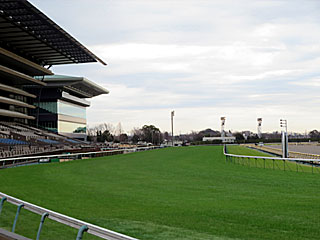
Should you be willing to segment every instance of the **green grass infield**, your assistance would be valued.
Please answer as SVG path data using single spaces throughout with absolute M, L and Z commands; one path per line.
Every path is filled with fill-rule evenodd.
M 201 239 L 205 240 L 250 239 L 318 239 L 320 235 L 320 193 L 319 188 L 320 174 L 311 174 L 299 172 L 267 169 L 251 167 L 226 162 L 221 146 L 199 146 L 170 148 L 61 163 L 44 164 L 0 170 L 0 191 L 31 203 L 140 239 L 151 240 Z M 75 239 L 77 230 L 65 226 L 47 219 L 42 230 L 41 239 Z M 39 216 L 22 209 L 16 228 L 16 233 L 35 239 L 40 220 Z M 5 202 L 0 218 L 0 227 L 11 230 L 16 208 L 17 207 Z M 83 239 L 100 239 L 85 233 Z

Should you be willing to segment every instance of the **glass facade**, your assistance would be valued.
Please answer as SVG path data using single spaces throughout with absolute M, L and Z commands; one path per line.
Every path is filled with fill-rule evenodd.
M 40 125 L 44 127 L 49 130 L 60 133 L 86 133 L 86 108 L 81 106 L 57 99 L 59 100 L 52 102 L 45 102 L 35 103 L 35 105 L 39 106 L 41 113 L 42 119 L 45 116 L 49 116 L 56 115 L 58 119 L 57 121 L 40 121 Z
M 50 113 L 57 114 L 58 112 L 57 102 L 40 102 L 39 105 L 36 101 L 35 105 L 40 107 L 40 109 L 45 110 L 45 111 Z
M 61 100 L 57 100 L 57 102 L 41 102 L 39 103 L 41 104 L 35 103 L 36 106 L 40 106 L 39 107 L 47 112 L 55 114 L 61 114 L 65 115 L 79 118 L 86 119 L 86 108 L 81 106 L 80 106 L 70 103 Z
M 41 126 L 51 131 L 56 132 L 57 132 L 57 122 L 55 121 L 44 121 L 46 122 L 41 122 Z
M 57 104 L 58 114 L 62 114 L 70 116 L 79 118 L 86 119 L 86 109 L 87 108 L 70 103 L 60 100 L 58 100 Z
M 58 121 L 58 132 L 71 133 L 86 133 L 86 124 L 75 123 L 62 121 Z

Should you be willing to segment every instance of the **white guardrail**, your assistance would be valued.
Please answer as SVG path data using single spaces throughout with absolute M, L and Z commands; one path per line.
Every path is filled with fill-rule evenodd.
M 320 160 L 318 159 L 295 158 L 270 157 L 264 156 L 255 156 L 241 155 L 231 154 L 227 153 L 227 148 L 225 144 L 223 152 L 226 158 L 226 162 L 237 163 L 242 165 L 246 165 L 250 167 L 259 167 L 277 169 L 281 170 L 286 171 L 286 169 L 290 171 L 294 171 L 291 164 L 291 167 L 287 164 L 288 162 L 295 163 L 296 166 L 295 169 L 296 172 L 299 172 L 299 167 L 301 172 L 308 172 L 308 170 L 302 168 L 302 165 L 307 166 L 309 166 L 311 170 L 310 172 L 313 174 L 315 169 L 315 173 L 320 173 Z M 259 165 L 257 159 L 263 160 L 263 166 Z M 272 161 L 272 165 L 266 164 L 267 160 L 268 160 L 270 164 L 270 161 Z M 283 166 L 279 166 L 278 162 L 282 162 Z M 251 161 L 254 160 L 253 162 Z
M 48 218 L 60 223 L 67 225 L 74 228 L 79 229 L 83 226 L 87 226 L 87 232 L 103 239 L 114 240 L 137 240 L 137 239 L 100 227 L 80 220 L 62 214 L 43 208 L 25 201 L 21 200 L 0 192 L 0 197 L 3 198 L 5 197 L 7 202 L 18 206 L 23 204 L 23 208 L 37 214 L 42 215 L 46 212 Z
M 225 156 L 241 158 L 261 159 L 279 160 L 280 161 L 289 161 L 306 162 L 316 162 L 320 163 L 320 160 L 318 159 L 314 159 L 296 158 L 288 158 L 272 157 L 254 156 L 241 155 L 237 155 L 233 154 L 224 153 Z
M 259 159 L 266 159 L 282 161 L 287 161 L 304 162 L 315 162 L 320 163 L 320 159 L 315 159 L 297 158 L 290 158 L 272 157 L 256 156 L 238 155 L 226 153 L 226 150 L 224 146 L 224 155 L 230 157 L 242 158 Z
M 37 214 L 42 215 L 40 226 L 38 231 L 37 240 L 39 239 L 41 230 L 45 217 L 74 228 L 79 229 L 77 240 L 82 239 L 82 235 L 84 231 L 103 239 L 114 240 L 137 240 L 137 239 L 88 223 L 53 211 L 46 209 L 22 200 L 16 198 L 0 192 L 1 201 L 0 204 L 0 214 L 5 201 L 18 206 L 16 218 L 13 225 L 12 232 L 14 232 L 16 221 L 19 215 L 21 207 L 32 212 Z M 40 161 L 44 159 L 49 160 L 50 158 L 69 159 L 75 160 L 80 159 L 83 157 L 93 157 L 106 156 L 110 155 L 127 153 L 139 151 L 149 150 L 159 148 L 153 146 L 151 147 L 144 147 L 128 149 L 122 149 L 102 151 L 94 152 L 78 153 L 66 154 L 46 155 L 40 156 L 22 157 L 8 158 L 4 159 L 0 159 L 0 168 L 2 162 L 2 167 L 7 167 L 6 162 L 11 162 L 10 166 L 14 166 L 16 164 L 27 164 L 34 161 Z

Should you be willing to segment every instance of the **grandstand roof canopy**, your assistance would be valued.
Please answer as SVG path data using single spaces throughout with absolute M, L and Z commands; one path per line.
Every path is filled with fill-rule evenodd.
M 109 92 L 108 90 L 83 77 L 76 77 L 60 75 L 53 75 L 51 76 L 45 76 L 43 81 L 47 84 L 47 87 L 59 87 L 63 89 L 67 92 L 69 92 L 73 95 L 77 96 L 81 98 L 89 98 L 97 96 L 103 94 L 108 94 Z
M 38 79 L 33 78 L 29 76 L 19 72 L 3 66 L 1 64 L 0 67 L 0 75 L 6 78 L 1 79 L 1 81 L 8 84 L 9 83 L 16 85 L 29 85 L 36 84 L 44 86 L 46 85 L 44 82 Z
M 3 65 L 11 68 L 20 72 L 31 76 L 52 75 L 54 74 L 49 70 L 39 65 L 24 58 L 4 49 L 0 47 L 0 65 Z
M 74 38 L 65 31 L 29 2 L 25 0 L 0 0 L 0 47 L 4 48 L 16 54 L 43 66 L 48 65 L 68 64 L 75 63 L 100 62 L 105 65 L 107 64 L 91 52 Z

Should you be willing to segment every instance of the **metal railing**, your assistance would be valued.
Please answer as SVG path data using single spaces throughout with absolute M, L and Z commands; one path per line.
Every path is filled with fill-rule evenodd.
M 298 172 L 300 171 L 305 172 L 316 173 L 320 173 L 320 159 L 291 158 L 273 157 L 259 156 L 237 155 L 228 153 L 226 144 L 224 145 L 223 152 L 226 158 L 226 162 L 234 163 L 236 164 L 245 165 L 249 167 L 254 167 L 267 168 L 275 170 L 276 169 L 286 171 L 294 171 Z M 293 169 L 293 165 L 289 165 L 295 162 L 295 169 Z
M 139 151 L 150 150 L 158 148 L 158 147 L 153 146 L 151 147 L 143 147 L 127 149 L 122 149 L 103 151 L 92 152 L 78 153 L 62 154 L 48 155 L 44 155 L 25 157 L 20 157 L 8 158 L 0 159 L 0 168 L 4 168 L 13 166 L 33 163 L 42 162 L 50 162 L 50 160 L 55 158 L 60 160 L 61 161 L 77 160 L 79 159 L 90 158 L 106 156 L 127 153 Z
M 16 215 L 13 223 L 12 232 L 14 232 L 15 228 L 21 209 L 25 209 L 42 216 L 40 222 L 37 234 L 37 240 L 41 239 L 40 238 L 41 230 L 45 220 L 45 217 L 68 226 L 78 229 L 78 233 L 76 239 L 78 240 L 82 239 L 83 232 L 87 232 L 90 234 L 94 235 L 103 239 L 114 240 L 138 240 L 135 238 L 133 238 L 98 226 L 87 222 L 64 215 L 38 206 L 25 201 L 21 200 L 0 192 L 1 201 L 0 204 L 0 215 L 5 201 L 18 206 Z
M 135 240 L 137 239 L 94 225 L 59 213 L 38 206 L 19 199 L 13 197 L 0 192 L 1 201 L 0 202 L 0 215 L 2 210 L 4 202 L 6 201 L 15 205 L 18 206 L 15 219 L 13 223 L 12 232 L 14 232 L 18 217 L 22 208 L 42 216 L 41 219 L 36 239 L 39 240 L 42 227 L 44 223 L 46 217 L 55 221 L 77 229 L 79 229 L 78 234 L 76 239 L 81 240 L 84 232 L 86 232 L 104 239 L 113 240 Z M 142 147 L 129 149 L 125 149 L 105 151 L 92 152 L 82 153 L 64 154 L 54 155 L 36 156 L 28 157 L 20 157 L 4 159 L 0 159 L 2 167 L 12 166 L 16 164 L 27 164 L 31 162 L 39 162 L 42 160 L 48 160 L 52 158 L 58 158 L 61 160 L 74 160 L 78 159 L 98 157 L 111 155 L 128 153 L 132 152 L 150 150 L 158 148 L 158 147 L 153 146 L 151 147 Z

